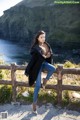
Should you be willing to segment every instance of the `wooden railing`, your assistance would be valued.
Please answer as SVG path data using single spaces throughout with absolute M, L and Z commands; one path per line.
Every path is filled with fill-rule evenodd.
M 80 91 L 80 86 L 63 85 L 62 82 L 62 76 L 65 74 L 71 74 L 80 75 L 80 68 L 63 68 L 63 65 L 58 65 L 58 66 L 55 73 L 57 74 L 57 84 L 55 85 L 48 85 L 47 84 L 46 89 L 55 89 L 57 92 L 57 101 L 60 106 L 62 103 L 62 91 L 65 90 Z M 20 82 L 16 81 L 16 70 L 25 70 L 26 66 L 19 65 L 13 64 L 9 65 L 11 66 L 5 65 L 0 65 L 0 69 L 4 69 L 11 70 L 11 81 L 5 80 L 0 80 L 0 84 L 8 85 L 12 85 L 12 99 L 15 104 L 16 101 L 16 97 L 17 91 L 16 90 L 17 86 L 20 86 L 29 87 L 28 83 L 24 82 Z

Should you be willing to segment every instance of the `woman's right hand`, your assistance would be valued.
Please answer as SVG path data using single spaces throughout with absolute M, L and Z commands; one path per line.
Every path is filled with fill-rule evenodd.
M 50 51 L 49 53 L 48 51 L 47 55 L 42 54 L 44 55 L 42 55 L 45 59 L 50 57 L 51 55 Z
M 46 60 L 47 56 L 43 54 L 42 56 L 43 56 Z
M 46 56 L 48 59 L 51 55 L 51 53 L 49 51 Z

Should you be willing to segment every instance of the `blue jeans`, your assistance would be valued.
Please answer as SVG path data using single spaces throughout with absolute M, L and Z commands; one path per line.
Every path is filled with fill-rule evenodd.
M 45 79 L 48 80 L 49 80 L 52 75 L 56 69 L 53 65 L 47 62 L 43 62 L 40 69 L 37 77 L 34 91 L 33 98 L 33 103 L 36 103 L 37 101 L 38 93 L 40 89 L 41 85 L 41 74 L 42 70 L 46 69 L 45 70 L 47 71 L 47 75 Z

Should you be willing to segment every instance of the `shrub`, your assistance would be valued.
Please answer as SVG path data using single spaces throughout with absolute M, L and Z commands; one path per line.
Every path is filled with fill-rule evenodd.
M 64 63 L 64 67 L 68 68 L 72 67 L 70 68 L 75 68 L 75 64 L 74 64 L 69 61 L 67 61 Z
M 0 70 L 0 79 L 3 79 L 4 75 L 2 74 L 2 70 Z
M 11 101 L 12 97 L 12 90 L 10 86 L 7 86 L 5 85 L 1 87 L 0 90 L 0 103 L 6 103 Z

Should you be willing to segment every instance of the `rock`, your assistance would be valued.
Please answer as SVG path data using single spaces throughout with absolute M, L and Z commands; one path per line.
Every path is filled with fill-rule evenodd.
M 80 99 L 80 94 L 76 92 L 73 92 L 72 95 L 72 97 Z

